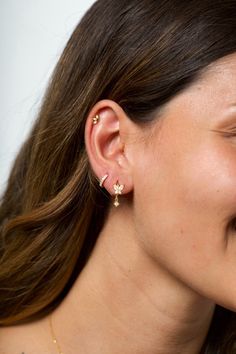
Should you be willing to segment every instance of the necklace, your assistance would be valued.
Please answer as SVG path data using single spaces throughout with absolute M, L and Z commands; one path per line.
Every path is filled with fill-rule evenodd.
M 63 354 L 63 353 L 57 340 L 55 335 L 52 323 L 52 319 L 50 314 L 49 319 L 51 332 L 51 336 L 54 344 L 57 346 L 57 350 L 59 354 Z

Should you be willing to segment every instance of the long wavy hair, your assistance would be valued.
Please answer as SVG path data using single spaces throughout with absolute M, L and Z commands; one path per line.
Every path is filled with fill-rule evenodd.
M 212 62 L 236 51 L 236 0 L 98 0 L 87 11 L 74 30 L 51 76 L 37 116 L 28 135 L 14 161 L 0 204 L 0 325 L 5 326 L 33 321 L 51 312 L 65 297 L 87 261 L 106 218 L 111 200 L 109 193 L 99 188 L 97 178 L 91 168 L 86 151 L 84 138 L 85 120 L 94 104 L 101 99 L 110 99 L 116 101 L 136 124 L 146 125 L 154 121 L 164 104 L 196 81 Z M 217 354 L 236 353 L 236 313 L 217 305 L 201 354 Z

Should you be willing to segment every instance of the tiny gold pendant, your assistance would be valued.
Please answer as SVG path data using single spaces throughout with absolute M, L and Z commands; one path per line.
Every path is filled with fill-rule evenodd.
M 125 186 L 121 184 L 120 186 L 118 182 L 117 183 L 113 185 L 114 191 L 115 189 L 115 194 L 121 194 L 124 187 Z
M 125 186 L 121 184 L 121 186 L 118 182 L 117 180 L 116 184 L 113 185 L 113 187 L 115 191 L 115 195 L 116 195 L 115 197 L 114 206 L 117 207 L 120 205 L 118 199 L 118 195 L 120 194 L 121 196 L 122 192 L 122 191 L 124 187 Z
M 114 206 L 117 207 L 119 206 L 118 196 L 116 195 L 114 203 Z

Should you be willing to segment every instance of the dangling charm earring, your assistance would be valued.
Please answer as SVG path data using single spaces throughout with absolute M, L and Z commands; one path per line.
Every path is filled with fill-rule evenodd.
M 108 174 L 105 174 L 100 180 L 99 182 L 99 186 L 102 187 L 103 187 L 103 184 L 105 180 L 108 176 Z
M 113 185 L 114 191 L 115 189 L 115 194 L 116 194 L 114 203 L 113 203 L 115 207 L 118 207 L 120 205 L 118 199 L 118 195 L 120 194 L 121 196 L 122 192 L 122 191 L 124 187 L 125 186 L 121 184 L 121 186 L 118 182 L 118 179 L 116 183 L 116 184 Z
M 99 115 L 97 115 L 91 119 L 93 119 L 93 124 L 97 124 L 97 122 L 98 122 L 100 118 Z

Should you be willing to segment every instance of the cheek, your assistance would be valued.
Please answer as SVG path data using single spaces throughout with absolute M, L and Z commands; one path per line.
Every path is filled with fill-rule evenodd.
M 155 223 L 171 221 L 176 224 L 183 220 L 185 225 L 194 222 L 200 227 L 200 221 L 206 220 L 202 225 L 209 225 L 212 223 L 216 228 L 235 214 L 236 216 L 236 145 L 233 147 L 225 141 L 214 138 L 208 137 L 196 140 L 176 139 L 174 142 L 167 139 L 158 146 L 155 153 L 146 161 L 139 184 L 141 187 L 139 194 L 143 202 L 139 201 L 142 206 L 142 212 L 144 216 L 152 215 L 151 221 Z M 157 217 L 161 214 L 161 218 Z
M 167 141 L 159 146 L 158 153 L 147 161 L 140 176 L 135 196 L 135 217 L 139 240 L 146 251 L 164 267 L 176 276 L 199 290 L 208 287 L 217 269 L 221 269 L 223 277 L 225 262 L 225 243 L 227 223 L 232 215 L 236 213 L 236 149 L 212 139 L 203 139 L 194 145 L 194 141 L 183 143 L 179 141 Z M 231 252 L 235 268 L 236 266 L 236 247 L 236 241 Z
M 220 222 L 236 213 L 236 145 L 235 149 L 222 143 L 220 144 L 213 139 L 194 147 L 183 156 L 175 166 L 179 174 L 179 192 L 187 206 L 192 210 L 196 210 L 201 214 L 206 213 L 206 216 L 212 217 L 217 224 L 216 217 Z

